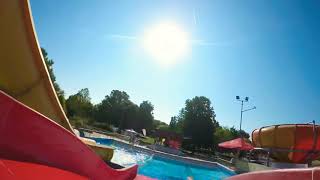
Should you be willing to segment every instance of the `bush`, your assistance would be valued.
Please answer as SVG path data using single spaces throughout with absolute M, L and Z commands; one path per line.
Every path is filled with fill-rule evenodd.
M 95 128 L 97 128 L 102 130 L 107 131 L 113 132 L 113 130 L 112 126 L 106 123 L 96 122 L 95 122 L 91 125 Z

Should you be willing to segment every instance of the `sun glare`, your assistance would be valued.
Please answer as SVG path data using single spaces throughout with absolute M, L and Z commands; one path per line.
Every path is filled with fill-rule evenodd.
M 164 23 L 158 24 L 153 26 L 146 30 L 144 36 L 143 41 L 143 45 L 147 52 L 151 55 L 153 59 L 157 61 L 163 65 L 171 65 L 176 63 L 184 57 L 188 51 L 189 46 L 189 42 L 187 33 L 181 28 L 177 25 L 173 23 Z

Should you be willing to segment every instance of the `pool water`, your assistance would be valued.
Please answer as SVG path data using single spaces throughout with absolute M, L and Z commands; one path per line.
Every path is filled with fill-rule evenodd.
M 218 166 L 213 168 L 207 168 L 193 165 L 182 162 L 161 157 L 138 151 L 138 150 L 130 148 L 110 139 L 105 139 L 95 138 L 96 142 L 102 144 L 114 147 L 115 149 L 113 157 L 111 161 L 126 167 L 136 164 L 139 164 L 138 173 L 140 174 L 154 178 L 162 180 L 184 180 L 191 176 L 194 180 L 220 179 L 224 179 L 233 175 L 234 173 L 223 168 Z
M 152 160 L 147 161 L 147 162 L 139 167 L 139 174 L 141 174 L 152 177 L 162 179 L 178 180 L 187 179 L 188 177 L 192 177 L 196 180 L 215 179 L 224 179 L 232 175 L 232 174 L 223 169 L 218 167 L 214 168 L 206 168 L 187 164 L 180 162 L 167 159 L 159 157 L 153 157 Z

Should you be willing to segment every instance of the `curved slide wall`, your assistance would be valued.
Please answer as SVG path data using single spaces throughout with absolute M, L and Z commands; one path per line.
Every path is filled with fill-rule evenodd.
M 299 163 L 306 163 L 311 160 L 318 159 L 320 156 L 320 126 L 316 125 L 308 124 L 286 124 L 282 125 L 276 125 L 272 126 L 264 127 L 257 129 L 252 132 L 252 140 L 255 147 L 266 148 L 271 149 L 271 157 L 280 162 Z
M 18 161 L 7 160 L 5 159 L 0 159 L 0 176 L 2 180 L 24 179 L 37 180 L 35 179 L 56 180 L 88 180 L 90 179 L 70 172 L 55 168 L 37 164 Z
M 126 180 L 134 179 L 136 177 L 138 165 L 132 167 L 119 170 L 112 169 L 96 154 L 78 138 L 55 122 L 49 119 L 24 105 L 0 91 L 0 158 L 33 163 L 40 164 L 72 172 L 91 179 L 103 179 Z
M 61 129 L 68 130 L 75 139 L 73 130 L 59 102 L 51 81 L 42 56 L 33 25 L 32 17 L 29 2 L 26 0 L 2 0 L 0 3 L 0 84 L 0 90 L 4 91 L 15 99 L 59 124 Z M 43 145 L 55 149 L 64 149 L 64 147 L 58 147 L 63 144 L 59 143 L 50 145 L 50 139 L 58 138 L 53 133 L 45 144 L 39 144 L 42 137 L 48 137 L 47 131 L 42 131 L 41 135 L 38 130 L 34 132 L 38 132 L 37 136 L 28 136 L 35 139 L 28 146 L 39 146 Z M 106 160 L 112 158 L 113 149 L 105 146 L 88 144 L 91 147 Z M 21 155 L 26 155 L 25 149 L 20 149 L 20 152 L 16 151 L 19 145 L 13 141 L 0 144 L 0 145 L 7 148 L 11 146 L 15 150 L 16 154 L 11 154 L 12 158 Z M 132 173 L 137 171 L 137 165 L 119 172 L 126 176 L 127 172 Z M 22 159 L 26 161 L 40 160 L 35 154 L 32 157 L 26 156 Z M 25 138 L 19 131 L 13 131 L 10 135 L 20 138 Z M 0 114 L 0 120 L 4 120 L 8 123 L 5 114 Z M 77 158 L 88 158 L 78 153 Z M 87 150 L 91 152 L 91 156 L 97 156 L 86 146 Z M 1 158 L 7 154 L 1 150 Z M 41 159 L 43 161 L 50 164 L 50 160 Z M 3 137 L 9 136 L 5 133 Z M 15 119 L 10 119 L 18 123 Z M 0 121 L 1 126 L 4 122 Z M 100 158 L 99 163 L 103 162 Z M 77 142 L 81 144 L 78 138 Z M 58 155 L 52 155 L 53 158 Z M 32 122 L 32 119 L 27 120 Z M 112 177 L 113 174 L 108 175 Z M 72 144 L 74 142 L 68 142 Z M 63 141 L 64 139 L 59 139 Z
M 59 102 L 55 92 L 43 59 L 42 56 L 33 25 L 32 17 L 28 1 L 24 0 L 2 0 L 0 3 L 0 40 L 1 38 L 0 45 L 0 89 L 4 91 L 19 101 L 58 123 L 68 130 L 73 131 L 66 116 Z
M 33 25 L 32 17 L 30 7 L 27 0 L 2 0 L 0 3 L 0 59 L 0 90 L 4 91 L 19 101 L 56 122 L 68 130 L 73 133 L 73 130 L 60 104 L 51 81 L 42 56 Z M 112 148 L 96 144 L 87 144 L 92 148 L 105 160 L 111 160 L 113 153 L 113 149 Z M 87 143 L 85 138 L 83 141 Z

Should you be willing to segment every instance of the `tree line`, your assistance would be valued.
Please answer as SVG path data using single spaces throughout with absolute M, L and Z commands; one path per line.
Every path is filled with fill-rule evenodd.
M 134 103 L 130 100 L 129 96 L 125 91 L 115 90 L 111 91 L 110 95 L 106 95 L 104 99 L 100 103 L 93 105 L 90 98 L 88 89 L 84 88 L 77 93 L 70 96 L 66 101 L 66 111 L 69 118 L 74 120 L 79 119 L 85 120 L 85 124 L 93 125 L 98 124 L 106 126 L 111 125 L 120 129 L 133 129 L 140 133 L 143 128 L 151 131 L 154 119 L 153 114 L 154 106 L 148 101 L 143 101 L 138 105 Z
M 211 148 L 215 148 L 218 143 L 241 137 L 249 138 L 249 134 L 242 130 L 243 131 L 236 130 L 234 127 L 230 128 L 221 126 L 216 119 L 216 115 L 213 107 L 210 100 L 206 97 L 202 96 L 197 96 L 193 98 L 185 101 L 185 107 L 181 109 L 177 115 L 172 117 L 169 125 L 168 130 L 183 134 L 184 140 L 183 146 L 187 149 Z
M 166 125 L 166 124 L 154 119 L 153 113 L 154 107 L 150 101 L 143 101 L 138 105 L 132 102 L 129 96 L 126 92 L 118 90 L 114 90 L 108 95 L 98 104 L 93 104 L 90 97 L 89 88 L 80 89 L 76 94 L 70 95 L 66 100 L 64 92 L 60 87 L 56 81 L 56 78 L 53 71 L 53 67 L 54 61 L 48 57 L 48 54 L 44 48 L 41 48 L 45 63 L 57 94 L 58 98 L 72 125 L 77 126 L 82 126 L 86 125 L 95 126 L 109 130 L 111 125 L 120 129 L 133 129 L 140 133 L 142 129 L 152 130 L 160 125 Z
M 216 147 L 218 143 L 236 138 L 241 136 L 244 137 L 249 138 L 249 134 L 244 131 L 239 131 L 232 127 L 231 128 L 220 126 L 216 118 L 215 112 L 210 100 L 206 97 L 202 96 L 197 96 L 191 99 L 187 99 L 183 108 L 179 111 L 178 115 L 172 117 L 169 125 L 163 122 L 154 119 L 153 113 L 154 107 L 150 101 L 143 101 L 138 105 L 131 101 L 129 95 L 124 91 L 114 90 L 109 94 L 98 104 L 93 104 L 90 97 L 89 88 L 80 89 L 76 94 L 70 95 L 66 100 L 64 92 L 57 83 L 53 70 L 53 60 L 48 58 L 48 55 L 45 49 L 41 48 L 44 59 L 52 81 L 60 102 L 70 121 L 75 127 L 88 125 L 101 128 L 107 130 L 111 130 L 110 125 L 121 129 L 133 129 L 140 133 L 142 129 L 147 129 L 147 133 L 155 129 L 163 129 L 179 133 L 184 137 L 183 146 L 187 149 L 208 148 L 212 148 Z

